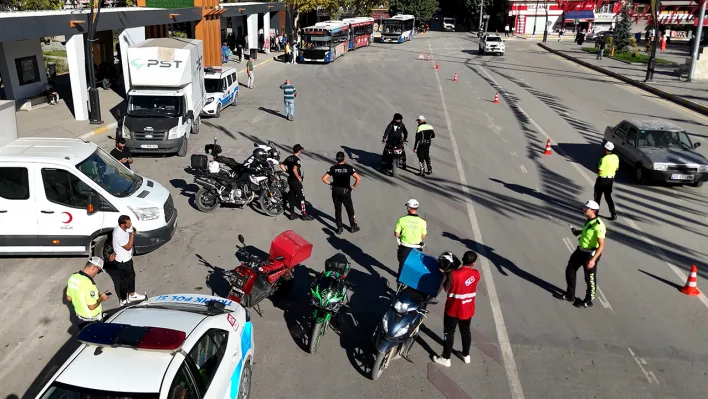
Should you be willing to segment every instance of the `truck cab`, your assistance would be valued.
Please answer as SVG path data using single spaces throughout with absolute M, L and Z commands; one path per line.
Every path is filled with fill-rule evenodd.
M 130 82 L 127 111 L 122 128 L 122 136 L 126 141 L 126 146 L 134 153 L 175 153 L 179 156 L 186 156 L 190 134 L 198 134 L 205 95 L 204 84 L 204 72 L 201 41 L 197 40 L 160 38 L 147 40 L 128 49 Z
M 444 17 L 442 21 L 442 26 L 444 31 L 455 31 L 456 27 L 456 22 L 455 18 L 448 17 Z

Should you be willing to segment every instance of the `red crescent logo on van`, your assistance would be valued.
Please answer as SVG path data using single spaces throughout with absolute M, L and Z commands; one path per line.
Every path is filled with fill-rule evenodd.
M 66 215 L 68 218 L 67 220 L 62 222 L 62 223 L 67 224 L 71 223 L 73 219 L 73 217 L 70 213 L 66 212 L 62 212 L 62 215 Z

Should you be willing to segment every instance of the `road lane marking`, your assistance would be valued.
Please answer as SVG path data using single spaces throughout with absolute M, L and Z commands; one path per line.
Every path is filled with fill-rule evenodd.
M 640 357 L 637 357 L 633 351 L 629 347 L 628 349 L 632 357 L 635 361 L 641 370 L 647 380 L 651 384 L 655 384 L 660 385 L 658 380 L 653 371 L 648 371 L 643 367 L 648 364 L 645 359 Z
M 609 309 L 614 313 L 615 313 L 612 307 L 604 294 L 598 285 L 597 289 L 598 295 L 598 299 L 600 303 L 604 308 Z M 567 248 L 571 254 L 575 251 L 576 246 L 573 243 L 572 239 L 566 237 L 562 238 L 562 239 Z
M 478 244 L 478 250 L 482 256 L 481 261 L 482 270 L 485 276 L 484 281 L 486 286 L 501 350 L 503 362 L 511 393 L 513 399 L 525 399 L 524 395 L 502 312 L 499 299 L 486 253 L 483 249 L 483 244 L 481 232 L 472 201 L 471 196 L 456 140 L 452 129 L 450 117 L 447 108 L 438 70 L 435 73 L 447 126 L 460 180 L 461 188 L 465 194 L 465 199 L 469 220 L 472 230 L 474 239 Z M 428 41 L 430 53 L 432 56 L 432 47 Z
M 511 154 L 513 156 L 517 156 L 516 152 L 515 151 L 511 151 L 510 155 Z
M 530 123 L 532 123 L 537 130 L 554 144 L 557 153 L 565 158 L 591 186 L 594 184 L 593 179 L 575 162 L 568 156 L 546 132 L 517 103 L 516 107 L 520 113 L 524 115 Z M 626 217 L 621 220 L 626 220 L 629 225 L 637 231 L 642 239 L 649 244 L 660 259 L 674 271 L 681 281 L 686 281 L 687 275 L 679 268 L 671 263 L 662 250 L 655 245 L 652 241 L 648 239 L 645 232 L 631 219 Z M 496 89 L 501 93 L 506 93 L 493 77 L 480 65 L 479 67 L 494 84 Z M 698 297 L 705 306 L 708 307 L 708 297 L 702 292 Z
M 528 172 L 524 165 L 519 165 L 522 172 L 522 173 L 527 174 L 528 174 Z

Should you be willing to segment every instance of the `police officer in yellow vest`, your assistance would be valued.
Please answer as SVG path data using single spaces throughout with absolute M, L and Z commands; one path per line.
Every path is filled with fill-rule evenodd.
M 611 215 L 610 220 L 616 220 L 617 216 L 613 200 L 611 196 L 614 178 L 618 170 L 620 161 L 617 155 L 613 153 L 614 145 L 612 142 L 607 141 L 604 146 L 605 155 L 599 160 L 597 177 L 594 188 L 594 199 L 599 205 L 604 193 Z
M 587 219 L 582 229 L 571 228 L 574 235 L 579 236 L 578 246 L 569 259 L 565 272 L 567 285 L 567 289 L 564 295 L 559 297 L 560 298 L 570 302 L 574 302 L 574 306 L 581 308 L 585 308 L 593 306 L 592 301 L 596 298 L 597 280 L 596 274 L 599 261 L 605 246 L 606 227 L 602 220 L 598 217 L 599 205 L 597 202 L 590 200 L 585 203 L 584 213 Z M 585 280 L 587 286 L 584 300 L 575 297 L 576 277 L 576 272 L 581 266 L 584 268 Z
M 107 301 L 111 293 L 107 291 L 102 293 L 99 292 L 94 281 L 95 276 L 103 271 L 104 262 L 100 257 L 94 256 L 89 259 L 84 268 L 80 271 L 71 275 L 67 283 L 66 299 L 71 302 L 74 308 L 76 316 L 80 320 L 79 325 L 79 330 L 91 323 L 103 320 L 102 303 Z
M 408 215 L 399 218 L 395 226 L 394 235 L 398 241 L 398 247 L 397 256 L 399 263 L 399 267 L 398 274 L 400 274 L 402 267 L 409 253 L 414 249 L 420 249 L 423 242 L 427 234 L 427 223 L 418 214 L 419 202 L 414 199 L 410 199 L 406 204 Z

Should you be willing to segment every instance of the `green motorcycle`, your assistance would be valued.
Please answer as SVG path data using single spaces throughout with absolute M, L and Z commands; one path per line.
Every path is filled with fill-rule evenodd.
M 339 253 L 326 260 L 325 265 L 325 271 L 319 274 L 311 287 L 311 303 L 313 310 L 313 324 L 309 342 L 309 352 L 313 354 L 316 353 L 321 337 L 324 336 L 327 329 L 333 317 L 335 317 L 342 306 L 348 302 L 347 287 L 345 280 L 350 270 L 350 264 L 344 254 Z

